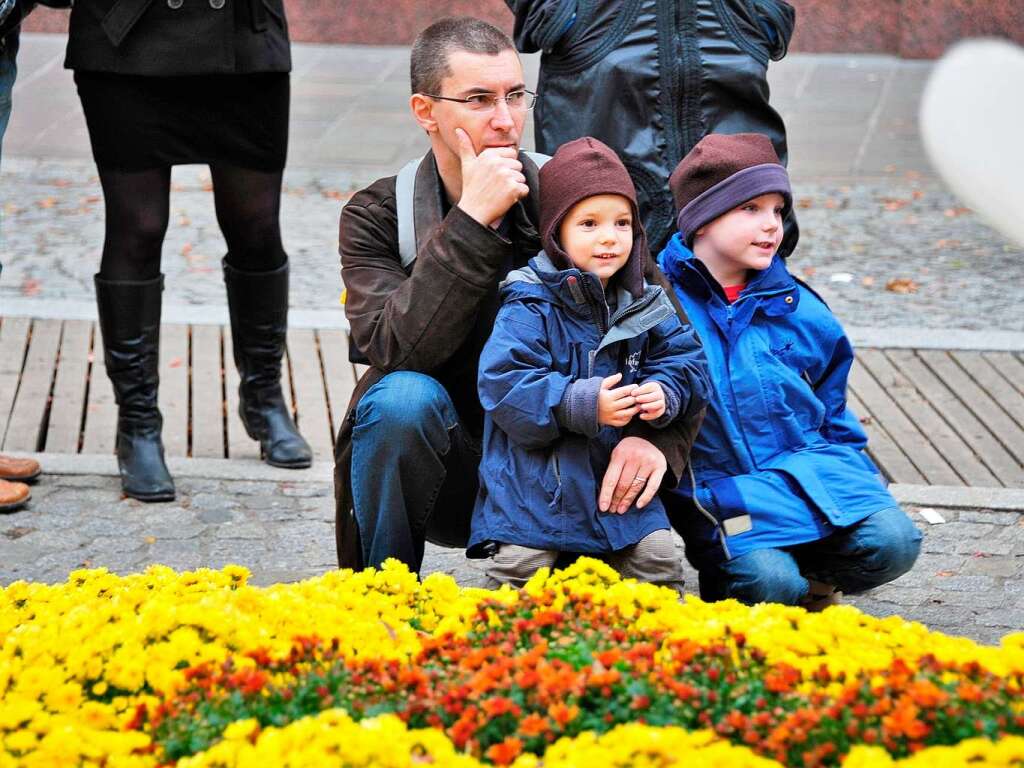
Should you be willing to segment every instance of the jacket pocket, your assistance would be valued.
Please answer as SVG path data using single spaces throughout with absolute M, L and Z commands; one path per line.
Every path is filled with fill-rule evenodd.
M 284 8 L 280 0 L 258 0 L 266 11 L 277 23 L 283 29 L 287 28 L 285 17 Z
M 714 514 L 726 536 L 732 536 L 748 532 L 753 528 L 752 517 L 741 497 L 735 481 L 730 477 L 723 477 L 711 481 L 704 485 Z
M 125 38 L 154 1 L 155 0 L 117 0 L 102 19 L 101 26 L 108 39 L 115 48 L 120 46 Z
M 580 72 L 596 64 L 617 46 L 632 28 L 642 5 L 642 0 L 625 0 L 625 2 L 600 2 L 578 3 L 577 17 L 568 31 L 544 56 L 543 67 L 548 75 L 565 75 Z
M 792 7 L 783 0 L 714 0 L 719 18 L 726 33 L 739 48 L 767 67 L 769 59 L 780 60 L 785 54 L 793 31 L 795 14 Z

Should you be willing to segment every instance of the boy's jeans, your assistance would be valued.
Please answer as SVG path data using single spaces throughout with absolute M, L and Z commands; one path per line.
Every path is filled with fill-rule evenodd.
M 386 375 L 363 395 L 357 406 L 352 441 L 351 487 L 366 567 L 379 567 L 387 557 L 396 557 L 418 573 L 422 563 L 425 539 L 448 546 L 465 547 L 479 483 L 480 444 L 465 431 L 447 391 L 435 378 L 416 372 L 400 371 Z
M 707 569 L 700 572 L 700 587 L 702 599 L 713 600 L 731 597 L 749 605 L 761 602 L 772 602 L 795 605 L 810 592 L 808 578 L 834 586 L 844 594 L 857 594 L 892 581 L 910 570 L 919 555 L 922 536 L 904 511 L 897 506 L 874 513 L 854 526 L 840 530 L 821 540 L 782 549 L 765 549 L 752 551 L 721 564 L 717 569 Z

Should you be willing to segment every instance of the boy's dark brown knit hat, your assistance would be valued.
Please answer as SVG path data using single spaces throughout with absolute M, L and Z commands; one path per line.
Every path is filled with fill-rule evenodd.
M 600 141 L 591 137 L 585 137 L 563 144 L 539 172 L 540 232 L 543 247 L 554 265 L 560 270 L 571 268 L 572 263 L 559 241 L 559 230 L 562 220 L 571 208 L 585 198 L 606 194 L 621 195 L 629 200 L 633 219 L 633 245 L 628 262 L 615 277 L 618 283 L 637 299 L 643 292 L 643 277 L 647 252 L 646 240 L 639 216 L 635 187 L 624 165 L 615 152 Z
M 678 211 L 677 226 L 687 246 L 691 246 L 696 230 L 747 201 L 774 191 L 782 194 L 786 205 L 782 216 L 787 215 L 793 203 L 788 174 L 779 159 L 770 140 L 764 135 L 752 133 L 730 134 L 710 134 L 701 139 L 678 165 L 671 175 L 669 183 Z

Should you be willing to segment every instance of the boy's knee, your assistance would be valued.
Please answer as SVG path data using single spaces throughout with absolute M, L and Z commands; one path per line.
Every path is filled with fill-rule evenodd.
M 727 596 L 749 605 L 760 603 L 780 603 L 794 606 L 808 593 L 808 581 L 801 574 L 793 558 L 780 550 L 769 549 L 754 551 L 730 561 L 727 567 Z
M 502 544 L 499 549 L 486 564 L 487 588 L 496 588 L 503 584 L 509 584 L 520 589 L 540 568 L 553 566 L 559 553 L 554 551 L 542 550 L 511 544 Z
M 921 549 L 922 535 L 906 513 L 898 506 L 874 514 L 863 523 L 857 533 L 860 545 L 864 553 L 864 563 L 867 569 L 877 574 L 880 584 L 893 580 L 909 571 L 915 563 Z

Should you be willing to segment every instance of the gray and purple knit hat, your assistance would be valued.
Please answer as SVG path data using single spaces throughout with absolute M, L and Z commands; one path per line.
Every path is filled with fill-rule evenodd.
M 788 174 L 778 157 L 770 140 L 764 135 L 752 133 L 730 134 L 710 134 L 701 139 L 678 165 L 671 175 L 669 183 L 678 211 L 677 226 L 686 245 L 691 248 L 695 233 L 701 227 L 749 200 L 773 192 L 780 193 L 785 200 L 784 217 L 788 214 L 792 204 L 792 196 Z

